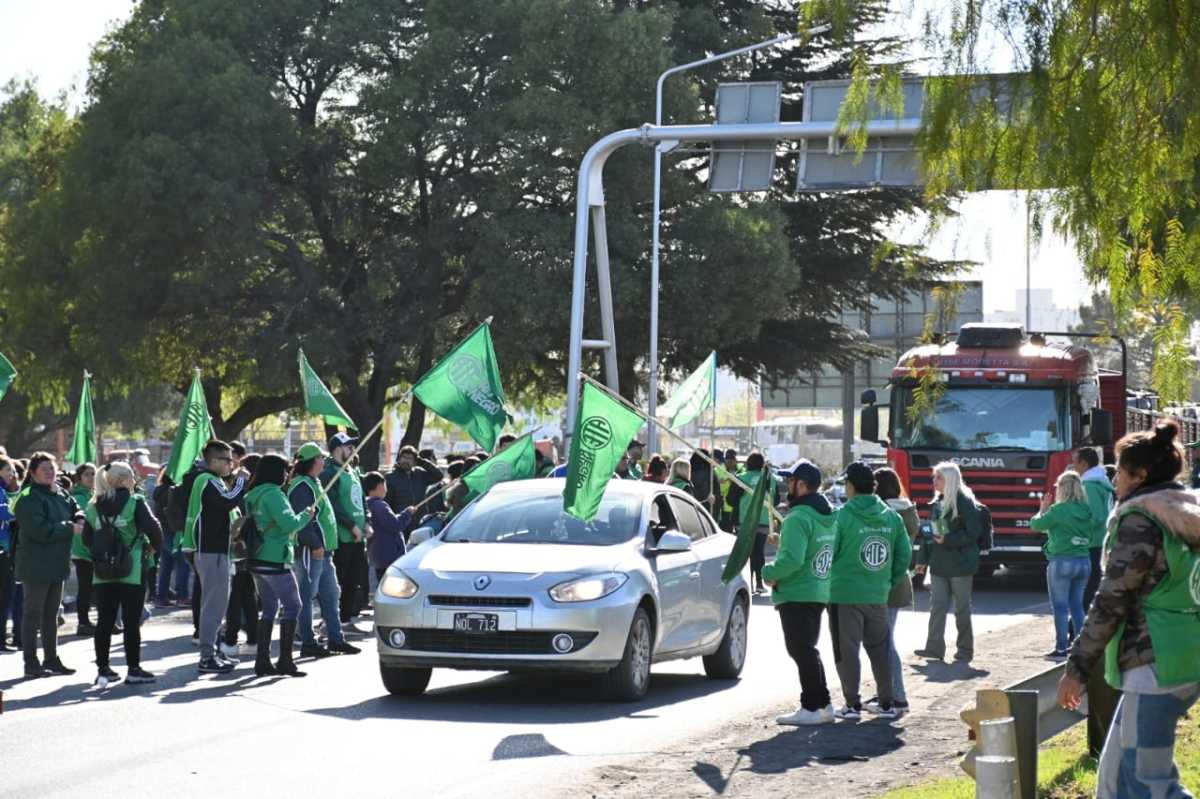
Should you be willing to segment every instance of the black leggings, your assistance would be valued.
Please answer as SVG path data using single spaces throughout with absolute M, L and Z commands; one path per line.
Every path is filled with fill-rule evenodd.
M 10 607 L 10 596 L 15 589 L 14 580 L 13 561 L 9 552 L 0 550 L 0 648 L 4 645 L 6 639 L 8 614 Z M 14 634 L 20 629 L 20 619 L 14 619 Z
M 251 573 L 239 567 L 231 581 L 231 588 L 225 623 L 225 634 L 224 641 L 226 645 L 235 647 L 239 630 L 244 629 L 247 634 L 247 643 L 254 645 L 257 639 L 258 599 L 255 589 L 255 582 Z
M 756 534 L 750 560 L 752 575 L 757 584 L 761 583 L 762 577 L 762 570 L 765 564 L 765 549 L 768 536 L 766 530 L 761 530 Z
M 77 615 L 79 624 L 89 624 L 90 609 L 93 603 L 93 564 L 89 561 L 81 559 L 73 559 L 77 578 L 78 588 L 76 602 Z
M 142 584 L 133 585 L 120 583 L 97 583 L 95 587 L 99 618 L 95 639 L 96 664 L 101 671 L 108 667 L 112 633 L 119 607 L 123 618 L 124 652 L 128 669 L 138 668 L 140 664 L 140 627 L 144 602 L 144 588 Z
M 341 542 L 334 554 L 334 563 L 341 592 L 339 605 L 340 619 L 343 624 L 348 623 L 361 610 L 359 592 L 367 577 L 364 543 L 360 542 Z

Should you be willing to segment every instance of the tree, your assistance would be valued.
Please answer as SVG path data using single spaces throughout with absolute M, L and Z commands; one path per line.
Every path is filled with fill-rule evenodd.
M 1037 0 L 955 0 L 926 20 L 928 44 L 944 77 L 929 82 L 923 134 L 919 140 L 932 191 L 1009 187 L 1040 190 L 1033 200 L 1039 217 L 1045 212 L 1059 230 L 1073 236 L 1090 279 L 1106 283 L 1117 313 L 1156 306 L 1166 311 L 1162 323 L 1155 328 L 1155 384 L 1164 396 L 1184 396 L 1193 370 L 1185 345 L 1191 320 L 1179 300 L 1200 296 L 1200 217 L 1197 202 L 1200 197 L 1200 95 L 1195 78 L 1200 72 L 1200 6 L 1190 0 L 1095 0 L 1048 3 Z M 811 14 L 845 21 L 860 4 L 855 0 L 824 0 L 808 8 Z M 884 76 L 882 87 L 894 83 L 898 65 L 863 71 L 862 77 Z M 980 76 L 997 62 L 1016 73 L 996 82 Z M 1013 102 L 991 103 L 995 98 L 1015 98 Z M 999 57 L 987 58 L 988 50 L 999 50 Z

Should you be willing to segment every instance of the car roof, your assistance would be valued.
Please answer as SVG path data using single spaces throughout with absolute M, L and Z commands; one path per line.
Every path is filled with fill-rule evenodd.
M 488 492 L 513 497 L 560 496 L 565 488 L 566 478 L 537 478 L 535 479 L 516 480 L 495 484 Z M 662 493 L 673 493 L 683 497 L 691 497 L 684 492 L 669 485 L 642 480 L 632 480 L 612 479 L 608 484 L 605 491 L 605 497 L 624 496 L 644 499 Z

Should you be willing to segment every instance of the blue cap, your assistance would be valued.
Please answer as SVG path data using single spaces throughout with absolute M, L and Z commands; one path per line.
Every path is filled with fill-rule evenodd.
M 786 479 L 796 479 L 814 488 L 819 488 L 823 480 L 821 470 L 817 466 L 807 459 L 802 458 L 796 462 L 789 468 L 778 471 L 778 475 Z

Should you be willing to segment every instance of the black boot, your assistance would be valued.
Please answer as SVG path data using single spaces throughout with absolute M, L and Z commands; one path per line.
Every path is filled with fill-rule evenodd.
M 267 676 L 277 674 L 276 667 L 270 662 L 270 647 L 274 621 L 260 620 L 257 625 L 256 658 L 254 667 L 256 676 Z
M 298 670 L 293 661 L 293 646 L 297 625 L 296 620 L 282 620 L 280 624 L 280 657 L 276 664 L 276 673 L 283 676 L 298 677 L 306 676 L 304 672 Z

